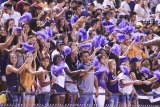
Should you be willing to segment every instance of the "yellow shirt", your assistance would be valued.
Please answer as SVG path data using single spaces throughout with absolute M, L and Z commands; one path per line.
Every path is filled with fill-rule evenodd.
M 130 51 L 129 49 L 128 56 L 130 58 L 136 57 L 141 58 L 146 58 L 146 57 L 145 53 L 141 50 L 134 46 L 133 47 Z
M 35 76 L 34 76 L 28 72 L 27 71 L 23 71 L 20 76 L 20 82 L 23 87 L 27 90 L 32 90 L 32 86 L 35 81 Z

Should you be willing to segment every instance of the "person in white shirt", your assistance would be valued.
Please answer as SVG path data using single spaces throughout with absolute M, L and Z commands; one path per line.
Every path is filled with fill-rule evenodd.
M 52 62 L 54 57 L 57 53 L 58 54 L 60 55 L 62 50 L 63 50 L 64 45 L 63 41 L 57 41 L 56 44 L 56 49 L 52 52 L 51 57 Z M 60 56 L 65 57 L 63 55 Z
M 5 2 L 4 7 L 3 9 L 5 13 L 2 15 L 1 21 L 5 23 L 7 20 L 8 19 L 13 18 L 15 22 L 15 25 L 18 26 L 18 22 L 21 16 L 22 15 L 18 12 L 12 10 L 12 4 L 8 3 L 6 3 Z
M 121 3 L 119 10 L 120 11 L 119 15 L 129 15 L 130 10 L 131 11 L 130 7 L 128 3 L 130 3 L 130 0 L 125 0 L 122 2 Z
M 157 20 L 160 19 L 160 1 L 159 4 L 157 6 L 155 11 L 156 17 L 155 19 Z
M 131 106 L 131 101 L 129 100 L 132 100 L 133 95 L 136 95 L 137 97 L 137 94 L 133 86 L 135 84 L 137 84 L 141 82 L 140 80 L 135 80 L 133 81 L 130 76 L 130 70 L 129 61 L 127 61 L 123 63 L 122 64 L 120 67 L 121 71 L 122 71 L 118 76 L 118 82 L 119 86 L 118 86 L 120 93 L 121 93 L 123 94 L 119 96 L 120 104 L 120 106 L 124 107 L 128 106 L 127 107 Z
M 51 80 L 49 73 L 43 72 L 42 73 L 38 75 L 38 82 L 37 82 L 40 88 L 40 90 L 42 93 L 38 95 L 39 103 L 40 104 L 42 104 L 48 106 L 49 105 L 50 95 L 49 93 L 44 93 L 46 92 L 50 92 L 51 90 L 51 86 L 50 85 L 55 83 L 57 81 L 54 79 Z M 41 65 L 38 70 L 39 71 L 43 71 L 47 70 L 47 69 L 49 65 L 49 57 L 45 57 L 41 59 Z
M 116 14 L 115 9 L 110 9 L 110 17 L 111 17 L 109 21 L 115 26 L 117 22 L 117 19 L 115 18 Z
M 114 4 L 115 2 L 115 0 L 104 0 L 103 5 L 104 6 L 110 5 L 112 7 L 110 8 L 115 8 Z
M 104 4 L 104 0 L 96 0 L 93 2 L 97 10 L 98 9 L 103 9 Z
M 148 6 L 148 1 L 146 0 L 144 0 L 142 4 L 142 7 L 145 11 L 146 16 L 146 20 L 150 20 L 151 18 L 151 10 Z
M 135 8 L 134 6 L 134 10 L 137 14 L 137 21 L 139 21 L 146 20 L 147 16 L 144 9 L 142 7 L 142 0 L 137 0 L 136 3 Z

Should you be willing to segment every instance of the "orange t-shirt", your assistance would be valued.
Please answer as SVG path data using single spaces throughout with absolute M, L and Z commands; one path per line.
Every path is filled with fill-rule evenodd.
M 134 46 L 133 47 L 130 51 L 129 49 L 128 56 L 130 58 L 136 57 L 141 58 L 146 58 L 146 57 L 145 53 L 141 50 Z
M 20 82 L 23 87 L 27 90 L 32 90 L 32 86 L 35 81 L 35 76 L 26 71 L 23 71 L 20 75 Z

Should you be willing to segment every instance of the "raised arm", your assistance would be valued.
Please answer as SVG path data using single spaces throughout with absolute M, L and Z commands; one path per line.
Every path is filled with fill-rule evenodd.
M 30 59 L 29 57 L 19 69 L 16 68 L 11 65 L 7 65 L 6 70 L 6 74 L 9 74 L 13 72 L 17 74 L 21 74 L 22 72 L 23 70 L 24 72 L 24 68 L 25 70 L 28 66 L 28 60 L 30 60 Z

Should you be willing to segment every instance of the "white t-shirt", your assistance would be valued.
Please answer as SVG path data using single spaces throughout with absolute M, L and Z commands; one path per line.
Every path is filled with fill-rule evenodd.
M 113 19 L 112 17 L 109 21 L 114 25 L 116 25 L 117 21 L 117 19 L 113 17 Z
M 110 8 L 115 8 L 114 3 L 113 1 L 109 0 L 104 0 L 103 5 L 103 6 L 110 5 L 112 7 Z
M 119 15 L 128 15 L 131 10 L 129 5 L 126 1 L 122 1 L 124 2 L 121 2 L 120 9 L 125 11 L 126 12 L 120 11 Z
M 134 8 L 134 11 L 138 14 L 143 15 L 141 16 L 146 16 L 146 12 L 145 11 L 141 6 L 140 4 L 136 4 Z M 136 17 L 137 21 L 146 20 L 146 18 L 143 18 L 137 15 Z
M 14 11 L 13 15 L 11 15 L 4 13 L 2 16 L 1 21 L 5 23 L 8 19 L 13 18 L 15 22 L 15 25 L 18 26 L 18 22 L 21 16 L 22 15 L 18 12 Z
M 103 9 L 103 5 L 104 1 L 102 4 L 98 3 L 97 2 L 97 1 L 95 1 L 93 2 L 97 10 L 98 9 Z
M 37 82 L 41 89 L 41 92 L 50 92 L 51 88 L 50 85 L 44 86 L 46 87 L 41 87 L 38 79 L 38 82 Z M 49 73 L 46 77 L 44 82 L 46 82 L 50 81 Z M 45 70 L 41 67 L 37 70 L 39 71 L 43 71 Z
M 54 75 L 52 71 L 51 74 L 53 79 L 54 77 L 56 79 L 56 83 L 59 85 L 64 88 L 65 82 L 65 74 L 66 76 L 64 69 L 61 74 L 57 76 Z M 65 62 L 64 67 L 67 67 L 68 69 L 68 66 Z
M 119 78 L 118 83 L 119 83 L 118 87 L 120 92 L 124 94 L 129 94 L 127 95 L 131 94 L 131 93 L 133 89 L 133 85 L 126 86 L 122 88 L 120 84 L 122 84 L 120 82 L 121 80 L 134 81 L 132 79 L 122 73 L 121 72 L 118 76 Z
M 146 13 L 146 19 L 149 20 L 151 19 L 150 15 L 151 11 L 151 9 L 149 9 L 148 7 L 144 9 L 147 11 L 145 11 Z
M 156 20 L 160 19 L 160 5 L 159 3 L 156 7 L 155 14 L 156 12 Z

